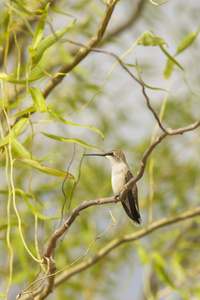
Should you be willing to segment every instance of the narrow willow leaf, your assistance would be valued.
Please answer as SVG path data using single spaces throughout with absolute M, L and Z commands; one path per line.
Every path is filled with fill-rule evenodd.
M 45 133 L 44 132 L 40 132 L 44 135 L 52 139 L 65 142 L 71 142 L 79 144 L 85 147 L 93 149 L 102 151 L 103 150 L 97 147 L 93 146 L 92 146 L 86 143 L 85 142 L 78 139 L 71 138 L 67 138 L 54 135 Z
M 168 275 L 163 267 L 159 265 L 156 265 L 155 270 L 156 268 L 156 272 L 160 278 L 165 284 L 170 286 L 173 290 L 176 290 L 177 289 L 173 282 Z
M 168 59 L 166 65 L 164 72 L 164 77 L 167 79 L 169 79 L 172 73 L 174 68 L 174 64 L 172 60 Z
M 102 132 L 96 128 L 90 125 L 86 125 L 74 123 L 66 120 L 58 115 L 52 108 L 50 110 L 48 107 L 48 112 L 58 120 L 63 123 L 68 125 L 75 126 L 85 127 L 97 132 L 98 133 L 99 133 L 102 138 L 103 140 L 104 138 L 104 136 Z
M 31 113 L 35 111 L 36 111 L 36 110 L 35 106 L 30 106 L 30 107 L 24 110 L 23 110 L 16 114 L 11 117 L 11 119 L 14 118 L 18 117 L 22 115 Z
M 49 1 L 46 6 L 41 17 L 41 19 L 38 24 L 34 35 L 33 42 L 33 47 L 35 50 L 42 39 L 44 31 L 45 23 L 47 16 L 48 11 L 50 3 Z
M 16 101 L 17 100 L 10 100 L 9 103 L 6 101 L 2 101 L 4 100 L 0 98 L 0 106 L 1 110 L 3 108 L 12 108 L 17 106 L 21 102 L 22 98 L 20 98 Z
M 28 21 L 24 15 L 12 5 L 13 6 L 9 5 L 5 0 L 4 4 L 10 9 L 11 12 L 12 10 L 12 13 L 21 19 L 23 23 L 24 23 L 31 34 L 33 37 L 34 35 L 34 33 Z
M 11 221 L 10 223 L 9 221 L 9 225 L 12 227 L 18 227 L 19 225 L 18 221 Z M 8 222 L 6 222 L 6 223 L 0 226 L 0 231 L 7 230 L 8 225 Z M 22 223 L 21 224 L 22 227 L 28 228 L 28 226 L 26 224 Z M 0 295 L 1 297 L 1 293 Z
M 19 195 L 20 193 L 22 198 L 23 198 L 27 205 L 31 213 L 34 215 L 36 214 L 39 219 L 46 220 L 50 220 L 54 218 L 50 218 L 43 215 L 39 212 L 35 210 L 34 206 L 31 204 L 26 194 L 23 190 L 19 189 L 16 189 L 16 193 L 17 191 Z
M 36 158 L 31 155 L 28 151 L 18 140 L 14 139 L 13 139 L 11 143 L 12 143 L 12 147 L 14 150 L 20 157 L 30 159 L 37 161 L 39 161 Z
M 15 124 L 11 130 L 11 131 L 0 143 L 0 147 L 1 147 L 9 143 L 10 139 L 11 139 L 12 142 L 12 138 L 13 139 L 20 134 L 20 132 L 25 125 L 28 119 L 29 118 L 23 118 L 21 119 Z
M 64 16 L 70 17 L 74 19 L 76 18 L 74 16 L 63 11 L 59 10 L 52 6 L 51 5 L 50 10 L 55 12 L 59 14 L 66 15 Z
M 28 48 L 29 54 L 32 59 L 36 54 L 36 50 L 31 46 L 33 45 L 29 45 Z
M 184 72 L 185 72 L 184 68 L 180 65 L 176 59 L 170 55 L 162 45 L 160 45 L 160 47 L 164 54 L 175 64 Z
M 161 88 L 155 87 L 150 86 L 145 83 L 142 79 L 140 73 L 141 71 L 138 65 L 137 58 L 136 59 L 136 65 L 135 65 L 137 72 L 139 80 L 141 81 L 144 86 L 150 89 L 155 90 L 159 90 L 167 92 L 166 91 L 166 90 Z
M 200 29 L 200 26 L 197 31 L 198 32 L 188 34 L 187 36 L 183 38 L 183 39 L 180 43 L 177 49 L 177 51 L 175 55 L 176 55 L 182 52 L 191 45 L 192 45 L 192 44 L 196 38 L 199 33 Z
M 0 79 L 5 80 L 3 81 L 9 82 L 14 84 L 25 85 L 27 83 L 27 79 L 15 79 L 14 80 L 13 75 L 12 73 L 9 77 L 7 74 L 0 72 Z M 38 80 L 39 80 L 45 76 L 43 75 L 36 77 L 31 77 L 28 79 L 28 83 L 32 83 Z
M 43 113 L 47 111 L 47 106 L 44 98 L 42 94 L 38 89 L 34 87 L 30 87 L 29 90 L 35 105 L 36 110 L 40 113 Z
M 40 164 L 40 163 L 30 159 L 21 158 L 17 158 L 17 160 L 19 160 L 24 163 L 27 164 L 48 175 L 53 176 L 66 178 L 67 176 L 67 179 L 71 179 L 75 180 L 74 176 L 71 174 L 61 170 L 50 167 Z
M 156 46 L 160 45 L 165 44 L 167 45 L 166 41 L 163 38 L 159 37 L 153 36 L 147 33 L 143 34 L 138 40 L 137 43 L 138 45 L 149 46 Z
M 19 157 L 35 160 L 35 161 L 40 162 L 48 160 L 53 154 L 52 153 L 48 154 L 40 159 L 35 158 L 18 140 L 14 139 L 13 139 L 11 143 L 12 143 L 12 147 L 15 152 L 19 155 Z
M 53 34 L 46 37 L 40 42 L 36 50 L 36 54 L 34 58 L 33 59 L 33 64 L 37 64 L 40 60 L 42 56 L 45 51 L 46 50 L 51 46 L 56 43 L 58 38 L 60 38 L 72 29 L 76 21 L 75 19 L 70 25 L 61 29 L 57 31 Z

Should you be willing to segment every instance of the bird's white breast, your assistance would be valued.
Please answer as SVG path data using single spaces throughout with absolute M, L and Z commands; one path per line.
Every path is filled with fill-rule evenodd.
M 112 166 L 112 181 L 111 179 L 112 184 L 112 188 L 115 195 L 117 195 L 121 192 L 124 187 L 125 183 L 125 177 L 126 173 L 129 169 L 126 163 L 121 162 L 113 165 Z

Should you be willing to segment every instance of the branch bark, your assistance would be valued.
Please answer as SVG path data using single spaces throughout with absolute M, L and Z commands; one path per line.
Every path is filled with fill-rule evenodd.
M 80 49 L 71 61 L 62 67 L 61 68 L 58 72 L 63 73 L 68 73 L 86 57 L 91 51 L 92 50 L 88 49 L 87 47 L 91 48 L 96 47 L 100 42 L 104 34 L 107 27 L 109 21 L 111 17 L 116 4 L 117 4 L 118 0 L 112 0 L 110 4 L 108 4 L 106 10 L 102 19 L 100 23 L 97 31 L 90 40 L 86 46 L 88 46 L 86 47 L 81 47 Z M 58 77 L 54 78 L 46 85 L 42 91 L 44 98 L 46 98 L 53 89 L 62 81 L 65 76 L 66 75 L 59 75 Z

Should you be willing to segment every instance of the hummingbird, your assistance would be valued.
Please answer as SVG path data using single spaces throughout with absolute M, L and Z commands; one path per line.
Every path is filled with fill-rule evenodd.
M 99 156 L 106 157 L 109 161 L 112 168 L 112 175 L 111 179 L 112 187 L 115 197 L 117 197 L 123 189 L 126 183 L 130 181 L 133 176 L 127 163 L 126 160 L 125 154 L 120 150 L 112 150 L 108 152 L 101 154 L 86 154 L 83 156 Z M 128 192 L 126 199 L 122 201 L 122 204 L 124 209 L 126 213 L 133 221 L 136 225 L 140 225 L 141 223 L 141 218 L 139 210 L 138 201 L 138 195 L 136 183 Z

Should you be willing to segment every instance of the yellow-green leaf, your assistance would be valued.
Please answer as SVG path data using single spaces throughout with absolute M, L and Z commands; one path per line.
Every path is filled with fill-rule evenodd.
M 104 139 L 104 136 L 102 132 L 96 128 L 90 125 L 86 125 L 74 123 L 66 120 L 58 115 L 52 108 L 50 110 L 48 107 L 48 112 L 58 120 L 63 123 L 68 125 L 75 126 L 79 126 L 88 128 L 95 131 L 101 135 L 99 136 L 103 137 L 101 138 Z
M 182 67 L 174 57 L 170 55 L 162 45 L 160 45 L 160 47 L 164 54 L 175 64 L 184 72 L 185 72 L 184 68 Z
M 56 43 L 58 38 L 60 38 L 72 29 L 76 21 L 75 19 L 70 25 L 61 29 L 57 31 L 53 34 L 48 36 L 41 41 L 38 46 L 36 50 L 36 54 L 33 59 L 33 64 L 37 64 L 41 58 L 44 52 L 51 46 Z
M 35 50 L 42 39 L 44 31 L 45 24 L 45 20 L 46 20 L 49 7 L 50 3 L 49 1 L 46 6 L 41 17 L 41 19 L 38 24 L 34 35 L 33 42 L 33 47 Z
M 26 109 L 21 111 L 18 113 L 17 113 L 10 118 L 15 118 L 23 115 L 31 113 L 35 111 L 36 111 L 36 110 L 35 106 L 30 106 L 30 107 Z
M 20 134 L 20 132 L 25 125 L 28 119 L 29 118 L 23 118 L 21 119 L 15 124 L 11 130 L 11 131 L 0 143 L 0 147 L 1 147 L 9 143 L 11 139 L 12 142 L 12 138 L 13 139 Z
M 38 89 L 34 87 L 30 87 L 29 90 L 35 105 L 36 110 L 40 113 L 43 113 L 47 111 L 47 106 L 44 98 L 42 94 Z
M 190 46 L 193 43 L 197 36 L 200 30 L 200 26 L 197 31 L 198 32 L 188 34 L 187 36 L 183 38 L 183 39 L 179 45 L 177 49 L 176 55 L 180 53 Z
M 51 220 L 52 218 L 47 217 L 41 214 L 40 212 L 36 211 L 34 207 L 30 202 L 26 194 L 23 190 L 19 189 L 14 190 L 19 194 L 21 194 L 22 199 L 23 198 L 27 205 L 31 213 L 34 215 L 36 214 L 39 219 L 46 220 Z
M 15 84 L 25 85 L 27 82 L 28 80 L 28 83 L 32 83 L 44 77 L 43 75 L 41 76 L 35 77 L 31 77 L 27 80 L 28 79 L 15 79 L 13 78 L 13 74 L 12 74 L 9 76 L 5 73 L 0 72 L 0 79 L 5 80 L 3 81 L 9 82 Z
M 144 86 L 150 89 L 155 90 L 161 90 L 166 92 L 166 90 L 161 88 L 155 87 L 150 86 L 146 84 L 143 80 L 141 76 L 141 71 L 138 65 L 137 58 L 136 59 L 136 65 L 135 65 L 137 72 L 139 80 L 143 83 Z
M 50 167 L 43 165 L 36 161 L 29 159 L 21 158 L 17 158 L 17 160 L 21 160 L 20 161 L 33 167 L 34 168 L 35 168 L 41 172 L 42 172 L 48 175 L 53 176 L 66 178 L 67 176 L 67 179 L 71 179 L 75 180 L 74 176 L 71 174 L 61 170 Z
M 13 14 L 15 15 L 22 20 L 23 24 L 25 24 L 27 28 L 33 37 L 34 33 L 26 17 L 17 9 L 16 9 L 14 5 L 11 5 L 6 2 L 3 3 L 9 8 L 12 13 Z
M 7 100 L 5 101 L 4 102 L 2 98 L 0 98 L 0 106 L 1 110 L 3 108 L 12 108 L 17 106 L 21 102 L 22 98 L 20 98 L 17 100 L 10 100 L 8 103 Z
M 12 143 L 12 147 L 19 156 L 24 158 L 31 159 L 37 161 L 38 161 L 35 157 L 31 156 L 30 152 L 28 152 L 28 151 L 18 140 L 14 139 L 13 139 L 11 143 Z
M 138 45 L 149 46 L 156 46 L 160 45 L 165 44 L 167 45 L 166 41 L 163 38 L 159 37 L 153 36 L 147 33 L 143 34 L 138 40 L 137 43 Z
M 81 140 L 72 138 L 67 138 L 54 135 L 45 133 L 44 132 L 40 132 L 44 135 L 52 139 L 65 142 L 71 142 L 79 144 L 85 147 L 93 149 L 102 151 L 103 150 L 99 148 L 88 144 L 85 142 Z
M 35 49 L 31 46 L 33 45 L 29 45 L 28 48 L 29 54 L 32 59 L 36 54 L 36 52 Z
M 170 77 L 172 72 L 173 72 L 174 66 L 174 62 L 172 60 L 168 59 L 166 65 L 164 72 L 164 76 L 166 79 L 170 79 L 168 78 Z

